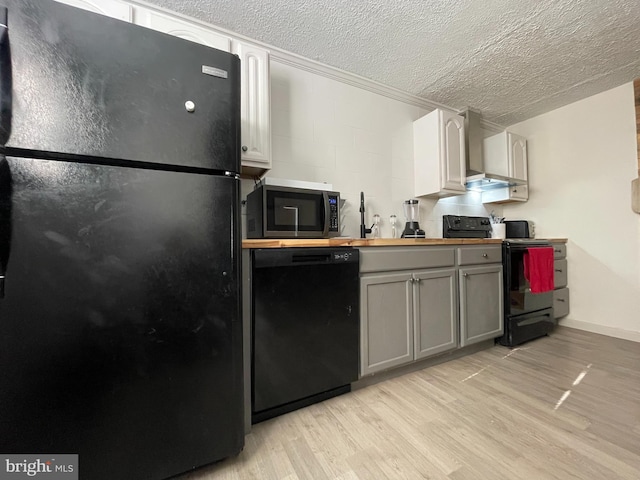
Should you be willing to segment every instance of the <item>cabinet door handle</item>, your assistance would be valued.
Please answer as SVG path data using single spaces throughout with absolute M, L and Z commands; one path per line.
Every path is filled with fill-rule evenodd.
M 464 273 L 463 275 L 464 277 L 468 277 L 470 275 L 468 273 Z
M 246 152 L 248 149 L 248 147 L 244 145 L 241 147 L 241 148 L 243 152 Z
M 564 271 L 561 269 L 555 269 L 555 272 L 561 273 Z
M 557 253 L 561 253 L 561 250 L 559 249 L 554 249 L 554 252 Z

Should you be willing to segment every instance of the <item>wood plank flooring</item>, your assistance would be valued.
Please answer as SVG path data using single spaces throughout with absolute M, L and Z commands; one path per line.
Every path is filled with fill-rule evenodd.
M 240 455 L 182 476 L 180 480 L 245 479 L 449 479 L 453 480 L 574 479 L 640 479 L 640 344 L 559 326 L 551 336 L 535 340 L 515 349 L 498 346 L 455 360 L 373 385 L 254 426 Z

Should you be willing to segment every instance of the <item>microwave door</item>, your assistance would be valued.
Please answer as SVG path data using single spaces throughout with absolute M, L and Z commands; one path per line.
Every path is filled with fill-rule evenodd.
M 313 193 L 308 191 L 301 192 L 291 189 L 283 190 L 267 190 L 265 206 L 266 228 L 265 237 L 270 238 L 315 238 L 322 237 L 325 227 L 322 220 L 325 201 L 321 192 Z

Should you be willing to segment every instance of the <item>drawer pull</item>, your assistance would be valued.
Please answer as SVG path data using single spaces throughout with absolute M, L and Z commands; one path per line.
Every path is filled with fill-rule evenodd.
M 488 258 L 488 254 L 487 253 L 483 253 L 482 256 L 484 258 Z
M 557 298 L 556 301 L 563 302 L 565 302 L 565 299 L 559 298 Z
M 555 272 L 561 273 L 564 271 L 561 269 L 555 269 Z
M 556 253 L 560 253 L 563 251 L 559 249 L 554 249 L 554 252 Z

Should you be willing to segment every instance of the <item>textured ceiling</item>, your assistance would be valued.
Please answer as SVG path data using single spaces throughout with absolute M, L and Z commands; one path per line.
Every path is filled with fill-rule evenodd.
M 459 109 L 469 106 L 482 112 L 483 118 L 506 126 L 633 80 L 640 76 L 640 0 L 367 0 L 301 0 L 294 2 L 287 0 L 146 0 L 161 6 L 233 31 L 265 43 L 379 82 L 418 96 Z

